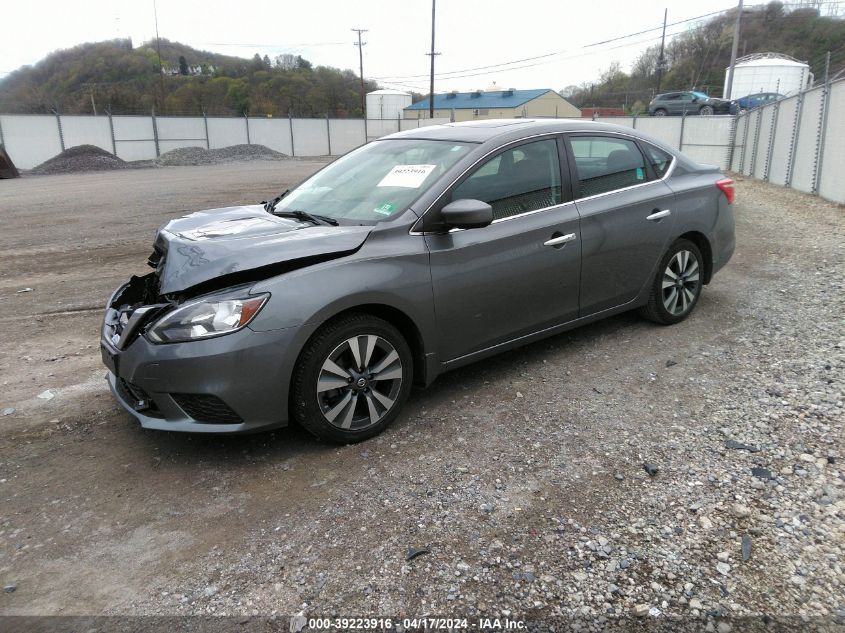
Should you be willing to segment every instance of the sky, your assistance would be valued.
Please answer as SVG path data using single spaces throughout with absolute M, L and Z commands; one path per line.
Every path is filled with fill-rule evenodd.
M 659 41 L 665 4 L 624 0 L 483 0 L 438 0 L 436 19 L 436 92 L 497 88 L 549 88 L 555 90 L 593 80 L 615 60 L 627 71 L 639 52 Z M 431 0 L 245 0 L 224 2 L 187 0 L 157 0 L 159 36 L 203 49 L 243 57 L 289 53 L 301 55 L 315 64 L 358 70 L 358 53 L 352 28 L 364 28 L 364 76 L 388 87 L 427 93 L 431 39 Z M 135 45 L 155 37 L 153 0 L 93 0 L 16 2 L 7 0 L 0 14 L 0 77 L 23 65 L 33 64 L 52 51 L 85 42 L 130 37 Z M 674 0 L 668 4 L 669 24 L 736 6 L 729 0 Z M 667 28 L 667 35 L 679 33 L 697 24 L 691 21 Z M 640 35 L 594 46 L 588 45 L 649 29 L 656 29 Z M 528 60 L 494 68 L 480 68 L 517 60 Z

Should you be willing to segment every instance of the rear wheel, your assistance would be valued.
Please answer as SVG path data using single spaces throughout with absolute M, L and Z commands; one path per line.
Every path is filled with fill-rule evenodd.
M 365 314 L 350 314 L 327 324 L 316 333 L 306 345 L 295 368 L 292 383 L 291 416 L 302 426 L 317 437 L 340 443 L 354 443 L 377 435 L 395 419 L 409 394 L 413 378 L 413 362 L 410 347 L 397 329 L 387 321 Z
M 651 290 L 647 304 L 640 309 L 641 315 L 659 324 L 669 325 L 682 321 L 691 313 L 697 303 L 702 289 L 703 275 L 703 259 L 700 251 L 694 243 L 683 238 L 673 243 L 661 260 Z

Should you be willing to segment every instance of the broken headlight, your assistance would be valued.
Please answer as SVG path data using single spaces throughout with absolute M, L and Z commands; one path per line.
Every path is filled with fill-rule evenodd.
M 148 329 L 147 335 L 154 343 L 170 343 L 204 339 L 234 332 L 246 326 L 263 306 L 268 298 L 269 294 L 241 298 L 211 299 L 188 303 L 166 314 Z

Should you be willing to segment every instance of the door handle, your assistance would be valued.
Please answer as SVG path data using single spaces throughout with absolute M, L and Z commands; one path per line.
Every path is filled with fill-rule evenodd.
M 568 234 L 553 238 L 548 240 L 544 242 L 544 246 L 560 246 L 566 243 L 578 239 L 575 233 Z
M 650 215 L 645 218 L 651 221 L 656 221 L 668 216 L 672 213 L 668 208 L 664 210 L 654 212 Z

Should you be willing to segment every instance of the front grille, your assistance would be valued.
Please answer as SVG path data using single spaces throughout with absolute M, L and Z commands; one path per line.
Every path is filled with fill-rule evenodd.
M 151 417 L 162 418 L 163 416 L 156 404 L 144 390 L 138 386 L 118 376 L 116 384 L 119 393 L 123 399 L 130 403 L 135 410 Z
M 208 394 L 171 394 L 172 398 L 185 413 L 198 422 L 214 424 L 237 424 L 243 422 L 242 418 L 236 413 L 224 402 L 216 396 Z

